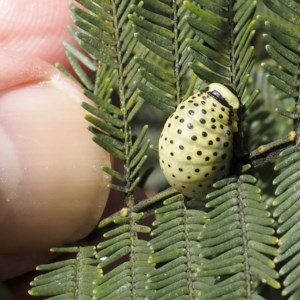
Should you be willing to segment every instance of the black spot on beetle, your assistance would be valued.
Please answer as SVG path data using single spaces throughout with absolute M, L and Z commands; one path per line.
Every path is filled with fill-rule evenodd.
M 225 160 L 227 158 L 227 154 L 223 154 L 221 157 L 222 160 Z
M 188 123 L 187 126 L 189 129 L 193 129 L 193 127 L 194 127 L 192 123 Z
M 197 140 L 197 136 L 193 135 L 191 138 L 191 140 L 196 141 Z

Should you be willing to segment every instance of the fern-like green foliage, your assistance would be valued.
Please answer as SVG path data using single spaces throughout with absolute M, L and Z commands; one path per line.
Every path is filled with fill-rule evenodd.
M 62 253 L 71 253 L 76 254 L 76 258 L 69 259 L 44 265 L 40 265 L 36 270 L 43 271 L 47 271 L 47 273 L 38 276 L 31 283 L 32 287 L 28 294 L 35 296 L 42 295 L 52 300 L 65 300 L 78 299 L 87 300 L 92 299 L 93 291 L 93 281 L 96 279 L 99 272 L 96 266 L 98 262 L 95 256 L 97 250 L 92 245 L 87 247 L 76 247 L 53 249 L 53 252 Z
M 257 286 L 259 280 L 276 288 L 281 287 L 277 281 L 278 275 L 274 269 L 275 265 L 268 256 L 277 256 L 277 249 L 273 246 L 277 243 L 277 238 L 273 236 L 275 230 L 273 229 L 274 221 L 267 209 L 267 204 L 261 201 L 260 191 L 255 185 L 256 179 L 249 175 L 242 175 L 237 178 L 230 178 L 222 180 L 215 184 L 216 190 L 208 195 L 209 202 L 205 205 L 211 209 L 206 216 L 208 220 L 201 234 L 200 247 L 200 255 L 210 260 L 202 265 L 200 273 L 201 276 L 214 276 L 218 278 L 218 281 L 213 289 L 209 288 L 203 291 L 204 299 L 218 299 L 223 296 L 227 299 L 264 299 L 258 295 Z
M 149 262 L 158 267 L 149 273 L 147 287 L 148 290 L 147 299 L 201 299 L 200 294 L 202 289 L 206 287 L 211 287 L 215 277 L 203 278 L 198 275 L 202 259 L 199 242 L 204 221 L 205 213 L 199 210 L 187 209 L 184 204 L 182 195 L 177 194 L 164 201 L 164 206 L 155 211 L 156 219 L 153 224 L 156 228 L 152 231 L 151 235 L 155 237 L 150 240 L 150 247 L 153 252 L 149 258 Z
M 269 74 L 270 74 L 268 78 L 272 84 L 292 97 L 299 97 L 299 91 L 298 89 L 299 85 L 298 80 L 299 66 L 298 68 L 299 56 L 298 52 L 299 44 L 300 23 L 299 20 L 300 5 L 294 1 L 289 0 L 287 1 L 264 0 L 264 4 L 271 9 L 274 14 L 267 17 L 265 24 L 269 34 L 265 34 L 264 38 L 266 42 L 266 49 L 269 54 L 276 62 L 278 66 L 274 66 L 270 64 L 266 64 L 265 67 Z
M 298 145 L 285 150 L 280 154 L 281 160 L 276 164 L 275 169 L 280 171 L 280 173 L 274 180 L 274 182 L 277 186 L 275 193 L 276 197 L 272 204 L 277 207 L 274 211 L 274 215 L 278 220 L 279 225 L 277 231 L 280 236 L 279 245 L 279 255 L 275 259 L 276 263 L 282 263 L 279 274 L 285 277 L 283 282 L 284 288 L 282 292 L 283 295 L 290 295 L 289 299 L 299 299 L 300 295 L 300 289 L 299 276 L 300 268 L 299 251 L 300 247 L 299 228 L 299 208 L 300 204 L 299 189 L 298 187 L 300 183 L 299 168 L 300 165 L 299 160 L 300 151 Z
M 114 222 L 121 225 L 106 232 L 103 236 L 105 238 L 97 247 L 98 251 L 96 256 L 99 260 L 98 268 L 103 269 L 103 275 L 98 277 L 95 282 L 94 295 L 93 299 L 131 299 L 135 297 L 142 300 L 144 293 L 144 289 L 147 278 L 146 274 L 150 272 L 153 268 L 148 263 L 150 251 L 146 241 L 139 239 L 135 233 L 145 233 L 149 232 L 150 228 L 142 225 L 128 223 L 130 222 L 136 222 L 143 217 L 143 214 L 132 213 L 131 215 L 120 215 L 119 218 L 115 218 Z M 106 272 L 105 268 L 109 267 L 113 263 L 117 263 L 113 270 Z M 119 260 L 129 255 L 125 262 Z M 124 211 L 127 212 L 126 208 Z
M 300 4 L 295 1 L 284 1 L 264 0 L 264 4 L 268 7 L 270 12 L 265 21 L 265 25 L 268 33 L 264 35 L 267 51 L 275 63 L 271 64 L 265 64 L 264 67 L 269 74 L 268 79 L 272 84 L 293 98 L 296 104 L 293 112 L 284 111 L 281 113 L 294 121 L 294 125 L 297 130 L 299 123 L 299 111 L 298 107 L 299 99 L 299 43 L 300 23 L 299 18 L 300 8 Z M 299 151 L 297 146 L 286 149 L 280 154 L 281 160 L 274 168 L 281 173 L 273 180 L 277 187 L 275 193 L 276 197 L 273 203 L 276 208 L 273 215 L 278 219 L 279 226 L 276 232 L 280 235 L 279 248 L 279 256 L 275 258 L 275 262 L 281 263 L 279 274 L 284 277 L 283 282 L 284 288 L 281 295 L 289 295 L 289 299 L 299 299 L 300 296 L 299 271 L 300 266 L 298 256 L 300 241 L 298 231 L 299 225 L 298 216 L 299 198 L 297 186 L 298 186 L 299 168 L 298 162 L 299 158 Z
M 134 24 L 135 36 L 139 42 L 148 48 L 148 55 L 144 58 L 136 54 L 136 61 L 140 66 L 139 70 L 141 75 L 142 80 L 138 83 L 142 98 L 148 101 L 156 107 L 168 114 L 174 112 L 174 107 L 190 94 L 194 81 L 190 82 L 185 82 L 185 76 L 188 70 L 188 66 L 192 58 L 188 50 L 188 42 L 194 35 L 186 21 L 189 12 L 182 6 L 183 1 L 161 1 L 163 0 L 152 1 L 146 0 L 133 7 L 134 13 L 129 17 Z
M 94 141 L 112 155 L 113 159 L 121 162 L 122 168 L 103 166 L 103 170 L 114 178 L 109 188 L 116 190 L 124 200 L 124 208 L 98 223 L 98 241 L 94 246 L 78 248 L 61 248 L 62 252 L 74 252 L 77 258 L 46 265 L 38 268 L 47 272 L 34 280 L 30 293 L 54 299 L 102 299 L 106 300 L 123 299 L 201 300 L 252 299 L 259 300 L 264 299 L 261 292 L 262 286 L 280 288 L 274 262 L 269 258 L 279 254 L 275 246 L 278 240 L 274 235 L 276 225 L 260 192 L 255 178 L 242 172 L 240 157 L 263 142 L 259 133 L 265 128 L 260 127 L 253 139 L 246 131 L 252 131 L 254 122 L 264 117 L 257 103 L 245 114 L 257 96 L 257 84 L 249 84 L 255 60 L 252 42 L 255 32 L 256 0 L 250 0 L 76 0 L 80 5 L 71 5 L 75 26 L 69 29 L 81 49 L 65 44 L 67 56 L 74 69 L 75 77 L 62 66 L 58 67 L 82 86 L 84 93 L 91 101 L 83 103 Z M 136 126 L 134 118 L 146 101 L 168 116 L 175 110 L 178 104 L 192 94 L 194 89 L 204 86 L 205 82 L 218 82 L 231 86 L 236 92 L 241 102 L 240 118 L 237 148 L 235 163 L 231 169 L 234 175 L 216 183 L 212 192 L 207 196 L 208 202 L 199 204 L 197 209 L 192 209 L 182 195 L 170 188 L 138 203 L 134 193 L 141 180 L 139 174 L 144 167 L 150 142 L 147 138 L 148 124 Z M 265 4 L 277 15 L 264 20 L 269 32 L 265 37 L 268 52 L 277 63 L 265 64 L 266 71 L 270 73 L 270 82 L 289 96 L 298 97 L 298 46 L 300 5 L 294 1 L 264 0 Z M 279 273 L 286 275 L 284 294 L 291 294 L 290 299 L 298 299 L 297 260 L 297 210 L 289 207 L 297 207 L 297 171 L 298 147 L 287 150 L 282 155 L 284 160 L 275 167 L 283 172 L 274 181 L 279 184 L 274 205 L 279 205 L 274 214 L 280 224 L 278 234 L 284 234 L 280 241 L 280 255 L 274 260 L 284 262 L 292 256 L 293 260 L 283 266 Z M 146 218 L 154 212 L 153 228 L 145 224 Z M 299 119 L 296 112 L 284 114 L 295 120 Z M 244 142 L 244 137 L 249 138 L 249 143 Z
M 245 140 L 247 144 L 247 149 L 251 151 L 263 144 L 270 143 L 279 137 L 284 136 L 287 132 L 292 130 L 292 120 L 280 115 L 276 110 L 293 109 L 293 99 L 270 84 L 267 78 L 268 74 L 265 69 L 258 65 L 256 65 L 252 76 L 251 85 L 255 88 L 261 90 L 255 101 L 247 111 L 243 123 L 243 127 L 245 131 Z M 267 63 L 270 63 L 268 59 Z

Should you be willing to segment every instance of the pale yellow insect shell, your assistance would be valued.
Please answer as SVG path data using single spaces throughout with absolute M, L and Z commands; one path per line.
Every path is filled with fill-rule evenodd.
M 234 110 L 238 110 L 240 106 L 240 102 L 237 96 L 232 93 L 225 85 L 218 83 L 211 83 L 208 87 L 208 91 L 214 91 L 214 90 L 218 91 L 227 102 Z

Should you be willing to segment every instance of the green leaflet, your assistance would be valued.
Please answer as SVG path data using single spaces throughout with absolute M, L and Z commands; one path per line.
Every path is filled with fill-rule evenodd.
M 299 150 L 297 146 L 293 146 L 288 148 L 281 153 L 281 159 L 275 167 L 280 170 L 280 174 L 274 179 L 274 184 L 277 184 L 276 193 L 276 197 L 273 203 L 276 207 L 273 214 L 278 218 L 279 226 L 277 231 L 280 235 L 279 244 L 279 254 L 274 261 L 282 263 L 279 274 L 284 277 L 283 283 L 284 287 L 282 294 L 285 295 L 289 295 L 289 299 L 295 299 L 299 294 L 298 275 L 299 277 L 299 254 L 300 240 L 299 229 L 300 225 L 299 220 L 299 207 L 300 207 L 298 187 L 300 181 L 297 175 L 299 172 Z
M 264 0 L 264 4 L 275 14 L 268 16 L 265 21 L 265 25 L 268 31 L 264 36 L 267 51 L 277 65 L 272 67 L 268 65 L 265 65 L 266 71 L 270 74 L 269 81 L 280 90 L 293 97 L 298 97 L 298 76 L 299 72 L 298 63 L 299 57 L 298 50 L 300 26 L 299 18 L 297 12 L 298 4 L 294 1 L 284 1 Z
M 221 296 L 230 298 L 239 296 L 242 299 L 252 298 L 252 295 L 256 294 L 255 285 L 255 281 L 261 281 L 279 289 L 280 285 L 276 280 L 278 275 L 274 268 L 275 266 L 268 256 L 277 256 L 277 249 L 273 247 L 277 243 L 277 239 L 273 236 L 274 232 L 272 228 L 274 222 L 271 218 L 266 206 L 260 200 L 260 190 L 255 185 L 255 178 L 248 175 L 242 175 L 238 178 L 225 179 L 215 183 L 216 189 L 207 197 L 210 201 L 205 205 L 211 209 L 206 215 L 207 221 L 204 228 L 201 233 L 200 246 L 200 255 L 209 260 L 201 264 L 199 276 L 213 276 L 219 278 L 213 289 L 209 288 L 203 291 L 204 299 L 216 299 Z M 232 278 L 235 283 L 229 286 L 226 283 Z M 240 279 L 236 281 L 237 276 Z
M 156 227 L 152 232 L 153 239 L 148 242 L 153 253 L 149 257 L 150 264 L 156 264 L 156 268 L 148 274 L 148 281 L 147 288 L 149 291 L 149 299 L 171 299 L 175 297 L 179 297 L 179 299 L 198 299 L 203 288 L 211 285 L 214 279 L 209 277 L 201 279 L 198 275 L 198 269 L 203 259 L 201 257 L 201 250 L 199 247 L 199 241 L 204 221 L 205 214 L 201 211 L 186 208 L 184 204 L 182 195 L 176 195 L 164 201 L 164 205 L 155 211 L 156 219 L 154 223 Z
M 189 89 L 193 83 L 188 83 L 185 79 L 187 71 L 186 67 L 192 59 L 192 56 L 188 53 L 186 45 L 187 40 L 193 38 L 194 35 L 185 20 L 189 13 L 183 6 L 183 0 L 169 1 L 156 0 L 154 1 L 144 1 L 133 7 L 134 14 L 130 15 L 130 19 L 134 24 L 135 38 L 149 50 L 146 57 L 136 56 L 136 60 L 141 66 L 140 72 L 143 80 L 138 86 L 141 92 L 141 97 L 159 109 L 168 114 L 173 113 L 173 108 L 182 101 L 185 91 Z
M 99 243 L 97 247 L 99 250 L 96 256 L 98 259 L 98 268 L 104 269 L 103 274 L 97 277 L 96 281 L 94 282 L 95 286 L 93 293 L 94 299 L 117 299 L 121 291 L 123 296 L 126 295 L 129 297 L 135 288 L 135 294 L 142 296 L 143 291 L 142 286 L 145 286 L 147 277 L 146 274 L 152 270 L 152 266 L 147 263 L 150 251 L 146 241 L 137 238 L 133 236 L 133 232 L 145 233 L 150 231 L 148 227 L 136 224 L 132 225 L 127 224 L 131 218 L 126 216 L 115 217 L 113 222 L 122 224 L 121 219 L 123 219 L 124 225 L 121 225 L 107 232 L 104 241 Z M 110 264 L 115 264 L 115 267 L 111 270 L 105 271 Z M 135 214 L 134 219 L 139 220 L 142 216 L 142 214 L 138 215 Z M 124 262 L 124 258 L 130 254 L 130 259 Z
M 40 266 L 37 268 L 42 271 L 47 271 L 47 273 L 37 276 L 31 283 L 32 288 L 29 290 L 29 294 L 35 296 L 43 296 L 50 297 L 46 299 L 74 299 L 75 295 L 84 299 L 92 299 L 93 291 L 93 282 L 97 277 L 98 271 L 96 265 L 97 265 L 97 261 L 95 257 L 95 247 L 91 246 L 87 247 L 70 248 L 71 253 L 76 253 L 76 259 L 71 259 Z
M 134 35 L 133 28 L 128 16 L 135 1 L 131 0 L 117 1 L 103 1 L 81 0 L 77 1 L 84 6 L 85 10 L 72 4 L 70 7 L 73 13 L 73 19 L 76 27 L 71 29 L 71 33 L 80 46 L 86 51 L 86 56 L 73 47 L 66 44 L 69 60 L 74 67 L 77 75 L 82 83 L 86 88 L 85 94 L 93 101 L 94 105 L 84 103 L 83 107 L 90 113 L 85 117 L 92 125 L 89 129 L 94 135 L 93 140 L 100 146 L 117 158 L 125 162 L 124 171 L 114 171 L 109 168 L 104 168 L 111 176 L 124 181 L 123 185 L 115 183 L 109 185 L 110 188 L 130 194 L 136 187 L 140 180 L 139 173 L 145 162 L 147 157 L 146 153 L 150 142 L 146 140 L 140 140 L 142 150 L 137 153 L 131 150 L 129 145 L 132 144 L 133 137 L 130 125 L 134 117 L 142 107 L 144 101 L 140 97 L 136 84 L 140 79 L 141 75 L 137 72 L 138 66 L 134 59 L 134 54 L 144 59 L 145 53 L 141 47 L 137 48 L 137 41 Z M 80 66 L 80 63 L 96 71 L 95 83 L 90 79 Z M 119 105 L 111 102 L 112 90 L 117 88 L 119 99 Z M 161 37 L 157 36 L 157 42 L 164 44 Z M 135 155 L 126 160 L 128 153 L 134 153 Z M 144 129 L 140 136 L 145 136 Z M 154 33 L 149 33 L 152 39 Z

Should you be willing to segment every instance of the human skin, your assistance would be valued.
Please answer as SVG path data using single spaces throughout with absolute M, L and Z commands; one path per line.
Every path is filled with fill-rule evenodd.
M 86 112 L 81 106 L 81 101 L 90 101 L 82 95 L 81 89 L 61 74 L 52 66 L 46 62 L 65 61 L 62 40 L 70 39 L 66 26 L 69 22 L 70 13 L 67 4 L 73 1 L 59 0 L 50 1 L 44 0 L 35 1 L 27 0 L 0 0 L 0 18 L 5 26 L 0 27 L 0 147 L 1 151 L 0 164 L 0 279 L 9 279 L 31 270 L 38 264 L 43 263 L 50 259 L 49 248 L 58 246 L 84 238 L 96 225 L 102 215 L 109 193 L 107 186 L 111 179 L 100 170 L 102 165 L 110 166 L 110 156 L 92 141 L 92 135 L 86 128 L 88 124 L 84 118 Z

